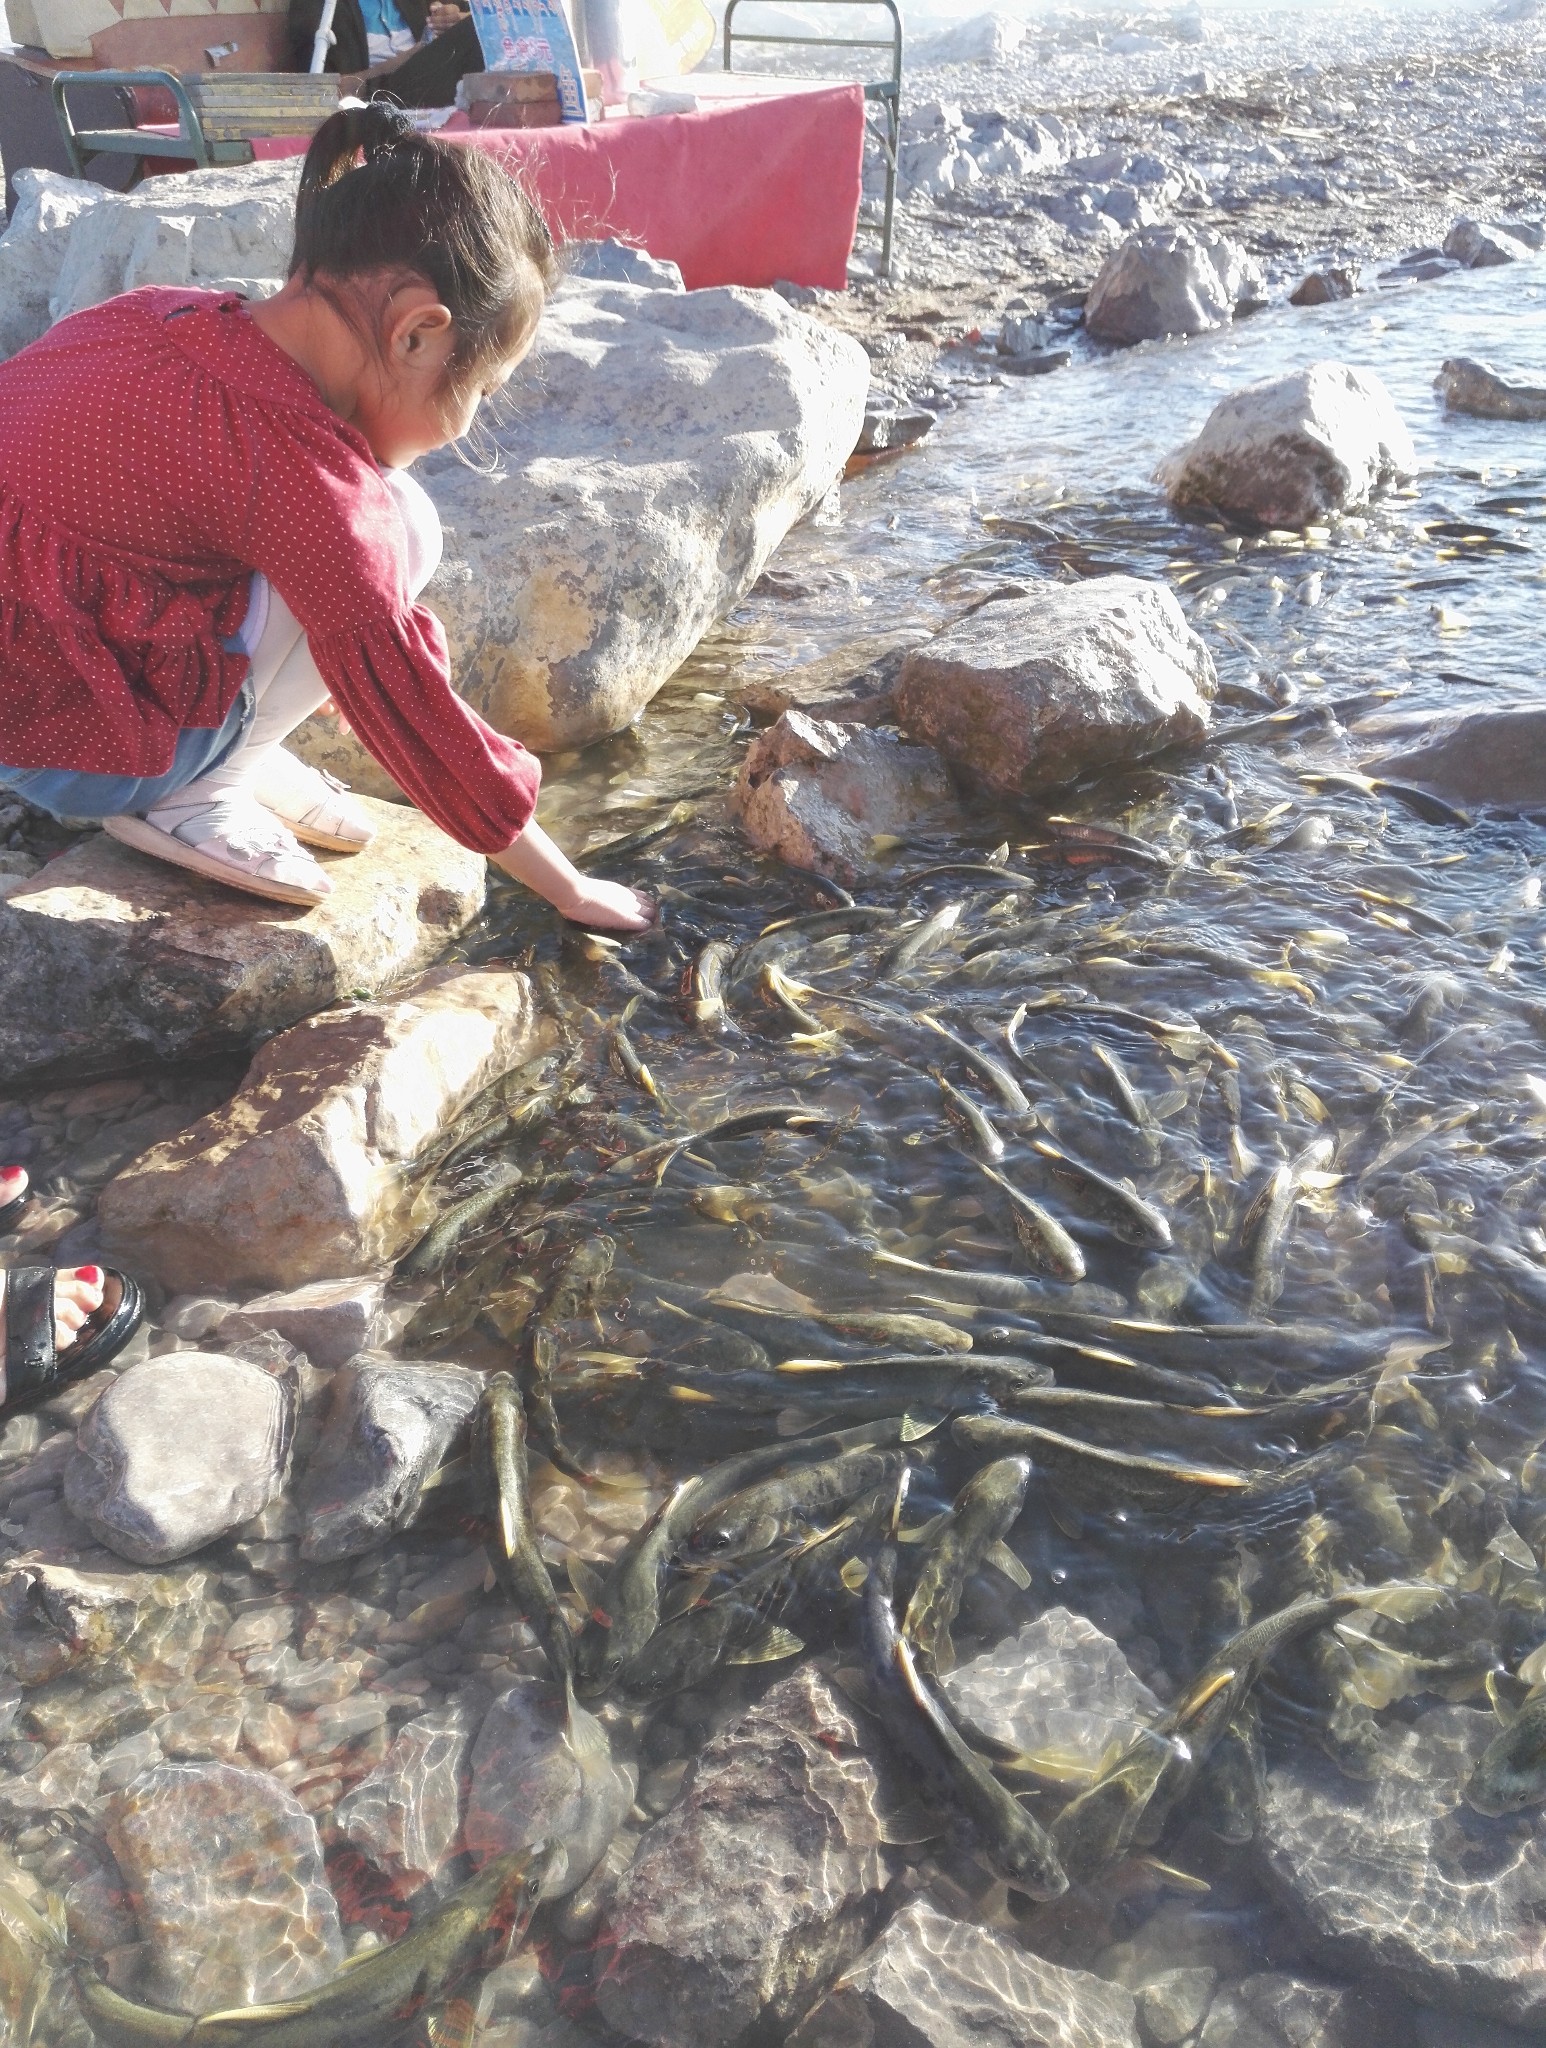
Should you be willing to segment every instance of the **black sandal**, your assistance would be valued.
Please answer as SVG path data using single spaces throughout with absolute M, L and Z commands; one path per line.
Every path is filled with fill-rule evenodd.
M 19 1223 L 31 1200 L 32 1192 L 30 1187 L 11 1201 L 0 1206 L 0 1234 L 6 1234 Z
M 58 1353 L 54 1340 L 54 1294 L 58 1269 L 50 1265 L 17 1265 L 7 1272 L 3 1303 L 5 1322 L 5 1398 L 0 1403 L 0 1416 L 46 1400 L 109 1363 L 137 1331 L 144 1317 L 144 1298 L 136 1281 L 112 1269 L 106 1269 L 103 1305 L 86 1320 L 73 1343 Z

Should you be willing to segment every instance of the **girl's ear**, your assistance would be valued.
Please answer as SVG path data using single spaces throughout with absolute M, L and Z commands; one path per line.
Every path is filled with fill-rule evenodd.
M 394 362 L 418 367 L 431 362 L 438 366 L 454 344 L 454 321 L 450 310 L 430 295 L 389 311 L 385 340 L 388 359 Z

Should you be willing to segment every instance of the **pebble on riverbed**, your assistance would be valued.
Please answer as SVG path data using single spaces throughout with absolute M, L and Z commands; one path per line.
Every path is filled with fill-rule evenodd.
M 438 1467 L 475 1409 L 483 1382 L 479 1373 L 451 1364 L 420 1364 L 364 1354 L 342 1369 L 333 1381 L 327 1418 L 300 1487 L 299 1502 L 303 1517 L 301 1556 L 309 1562 L 338 1560 L 362 1555 L 406 1523 L 418 1507 L 424 1483 Z

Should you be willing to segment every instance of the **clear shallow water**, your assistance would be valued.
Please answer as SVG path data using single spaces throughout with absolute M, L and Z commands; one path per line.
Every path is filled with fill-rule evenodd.
M 955 1630 L 962 1662 L 1061 1603 L 1109 1634 L 1162 1703 L 1172 1701 L 1235 1628 L 1337 1582 L 1424 1580 L 1449 1596 L 1417 1625 L 1380 1621 L 1288 1651 L 1258 1686 L 1267 1764 L 1290 1774 L 1329 1764 L 1354 1808 L 1385 1744 L 1440 1704 L 1517 1706 L 1546 1633 L 1542 1495 L 1546 1013 L 1541 827 L 1520 819 L 1444 825 L 1337 781 L 1372 751 L 1355 722 L 1370 709 L 1488 705 L 1535 695 L 1546 471 L 1543 429 L 1444 418 L 1430 388 L 1444 356 L 1475 352 L 1520 376 L 1546 377 L 1539 276 L 1519 268 L 1257 321 L 1190 346 L 1150 348 L 967 397 L 918 452 L 845 485 L 835 522 L 812 521 L 779 552 L 782 595 L 752 599 L 687 663 L 635 732 L 549 770 L 548 819 L 578 849 L 687 812 L 650 846 L 603 862 L 663 895 L 661 929 L 621 948 L 561 930 L 527 898 L 503 891 L 459 952 L 531 966 L 564 1032 L 558 1115 L 445 1173 L 448 1199 L 520 1161 L 527 1184 L 452 1254 L 437 1283 L 404 1287 L 402 1354 L 546 1373 L 565 1450 L 604 1487 L 538 1467 L 538 1518 L 561 1589 L 571 1557 L 602 1570 L 652 1503 L 724 1454 L 893 1411 L 931 1418 L 985 1405 L 980 1385 L 940 1395 L 941 1367 L 872 1367 L 877 1314 L 927 1318 L 935 1340 L 1052 1363 L 1060 1387 L 1174 1401 L 1153 1376 L 1045 1343 L 1061 1333 L 1206 1381 L 1262 1414 L 1243 1418 L 1077 1408 L 1054 1426 L 1104 1448 L 1252 1475 L 1250 1494 L 1219 1503 L 1182 1478 L 1155 1487 L 1044 1447 L 1011 1540 L 1031 1583 L 979 1574 Z M 881 857 L 860 898 L 899 912 L 896 927 L 794 944 L 777 959 L 818 1028 L 793 1022 L 743 953 L 720 1029 L 696 1027 L 684 1000 L 700 949 L 821 905 L 821 890 L 745 849 L 722 801 L 749 732 L 739 692 L 797 667 L 933 629 L 1002 584 L 1113 568 L 1169 581 L 1216 657 L 1223 691 L 1210 747 L 1070 796 L 1071 817 L 1136 836 L 1153 857 L 1049 839 L 1033 811 L 977 802 Z M 392 1695 L 391 1722 L 459 1698 L 474 1708 L 541 1660 L 497 1596 L 475 1597 L 477 1526 L 454 1474 L 406 1536 L 354 1565 L 303 1568 L 283 1533 L 214 1554 L 232 1612 L 287 1610 L 303 1656 L 359 1657 L 358 1686 Z M 1414 431 L 1423 466 L 1413 489 L 1309 539 L 1246 541 L 1172 520 L 1148 478 L 1226 389 L 1321 354 L 1378 370 Z M 1167 1872 L 1126 1863 L 1048 1908 L 1007 1890 L 969 1846 L 923 1842 L 896 1854 L 933 1898 L 1060 1961 L 1138 1982 L 1181 1961 L 1208 1961 L 1229 1983 L 1269 1966 L 1326 1973 L 1262 1877 L 1259 1844 L 1222 1842 L 1186 1802 L 1158 1846 Z M 643 1766 L 643 1804 L 613 1852 L 619 1865 L 705 1741 L 789 1662 L 737 1668 L 600 1707 L 614 1745 Z M 552 1926 L 524 2016 L 486 2009 L 485 2048 L 588 2039 L 600 1902 L 591 1894 Z M 1087 1270 L 1078 1285 L 1038 1276 L 942 1098 L 936 1068 L 983 1107 L 1007 1147 L 1002 1171 L 1072 1232 Z M 352 1936 L 404 1924 L 335 1830 L 336 1802 L 381 1756 L 378 1727 L 296 1782 L 319 1819 Z M 1167 1220 L 1171 1244 L 1143 1245 L 1047 1170 L 1047 1140 L 1134 1186 Z M 835 1668 L 856 1662 L 856 1600 L 831 1580 L 768 1609 Z M 666 1164 L 627 1157 L 752 1104 L 798 1101 L 827 1123 L 693 1146 Z M 918 1450 L 908 1520 L 921 1524 L 982 1462 L 941 1427 Z M 182 1679 L 262 1706 L 265 1667 L 193 1650 Z M 1309 1170 L 1276 1256 L 1262 1252 L 1258 1198 L 1288 1161 Z M 901 970 L 885 957 L 912 918 L 956 902 L 961 915 L 935 952 Z M 927 1017 L 1013 1070 L 1033 1115 L 1015 1115 Z M 572 1252 L 605 1238 L 611 1266 L 561 1314 L 553 1294 Z M 1016 1308 L 972 1307 L 970 1273 L 1019 1274 Z M 918 871 L 1010 844 L 1009 878 Z M 1228 728 L 1277 705 L 1321 714 L 1231 742 Z M 58 1847 L 11 1827 L 27 1868 L 47 1878 Z M 1429 2015 L 1424 2039 L 1472 2043 L 1478 2021 Z M 1415 1876 L 1396 1871 L 1393 1913 L 1417 1922 Z M 1385 1979 L 1368 1975 L 1376 2013 L 1406 2024 Z M 842 1370 L 778 1376 L 779 1364 L 815 1353 Z M 1170 1325 L 1172 1335 L 1115 1334 L 1101 1317 Z M 1512 1829 L 1474 1819 L 1472 1861 Z M 52 1726 L 90 1715 L 90 1677 Z M 1042 1787 L 1031 1804 L 1049 1822 L 1067 1794 Z M 1450 1905 L 1462 1941 L 1476 1939 L 1468 1903 Z M 429 1612 L 416 1637 L 384 1624 Z

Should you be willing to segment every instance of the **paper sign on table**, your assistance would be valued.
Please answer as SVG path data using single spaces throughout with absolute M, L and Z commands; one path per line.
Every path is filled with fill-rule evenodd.
M 550 72 L 557 76 L 562 121 L 583 123 L 586 119 L 584 90 L 577 50 L 561 0 L 471 0 L 473 22 L 489 71 Z

